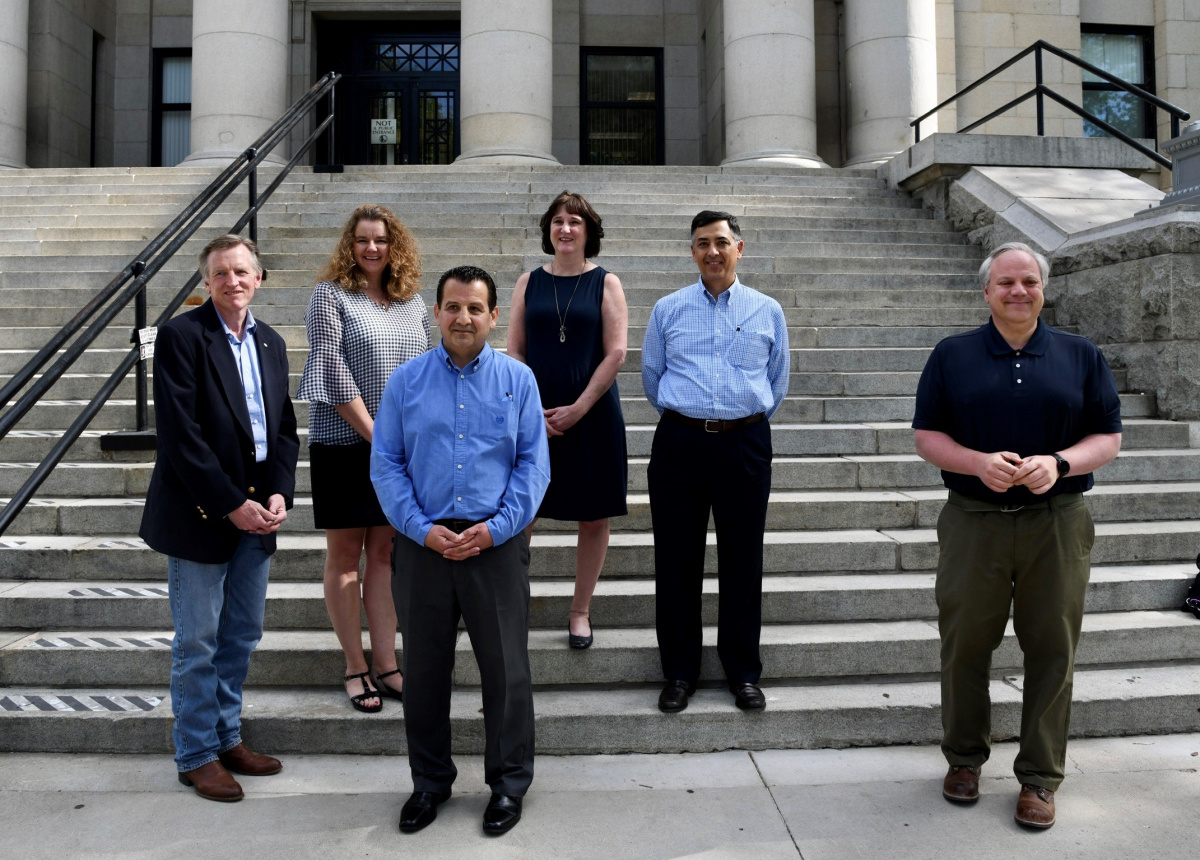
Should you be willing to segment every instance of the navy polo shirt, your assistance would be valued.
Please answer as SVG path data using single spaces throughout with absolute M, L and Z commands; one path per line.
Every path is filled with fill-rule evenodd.
M 913 429 L 944 432 L 964 447 L 982 452 L 1011 451 L 1022 457 L 1051 454 L 1069 447 L 1089 435 L 1121 432 L 1120 401 L 1113 376 L 1099 349 L 1084 337 L 1059 331 L 1040 321 L 1029 343 L 1022 350 L 1013 350 L 991 322 L 975 330 L 946 338 L 936 346 L 923 371 L 918 387 Z M 1064 493 L 1084 492 L 1093 486 L 1092 474 L 1071 474 L 1058 480 L 1048 492 L 1039 496 L 1020 485 L 1000 494 L 988 489 L 978 477 L 941 471 L 946 487 L 973 498 L 1005 504 L 1026 504 Z

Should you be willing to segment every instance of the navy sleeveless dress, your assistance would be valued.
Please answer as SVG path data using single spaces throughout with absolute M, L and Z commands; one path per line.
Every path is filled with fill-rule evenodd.
M 526 360 L 537 380 L 544 409 L 571 404 L 582 393 L 604 356 L 601 312 L 606 271 L 599 266 L 576 277 L 553 277 L 540 267 L 531 272 L 525 292 Z M 587 521 L 626 515 L 627 459 L 625 428 L 615 381 L 583 418 L 561 436 L 549 438 L 551 481 L 537 516 L 560 520 Z M 560 310 L 565 321 L 565 341 L 560 341 Z M 554 300 L 557 281 L 558 307 Z

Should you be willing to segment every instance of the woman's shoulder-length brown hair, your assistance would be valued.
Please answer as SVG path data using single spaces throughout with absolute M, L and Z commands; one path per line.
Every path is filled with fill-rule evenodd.
M 554 249 L 550 239 L 550 230 L 552 219 L 561 206 L 569 213 L 580 217 L 585 221 L 587 235 L 585 245 L 585 259 L 599 255 L 604 232 L 602 226 L 602 220 L 584 196 L 564 189 L 552 202 L 541 218 L 540 225 L 542 232 L 542 249 L 547 254 L 554 255 Z
M 367 282 L 354 259 L 355 230 L 361 221 L 376 221 L 384 224 L 388 242 L 389 265 L 385 273 L 383 289 L 390 301 L 407 301 L 420 291 L 421 266 L 417 242 L 411 233 L 388 207 L 378 204 L 364 204 L 354 210 L 344 227 L 339 241 L 328 262 L 319 275 L 319 280 L 330 281 L 351 292 L 365 289 Z

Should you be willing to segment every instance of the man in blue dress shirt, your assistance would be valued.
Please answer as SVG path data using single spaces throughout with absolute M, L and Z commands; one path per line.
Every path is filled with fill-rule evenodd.
M 533 521 L 549 482 L 549 454 L 539 392 L 530 368 L 491 349 L 486 340 L 499 319 L 494 280 L 482 269 L 463 265 L 441 275 L 434 308 L 442 344 L 399 367 L 388 380 L 376 418 L 370 473 L 384 512 L 398 532 L 393 551 L 393 594 L 403 639 L 405 724 L 414 791 L 401 810 L 400 831 L 417 832 L 435 819 L 438 805 L 448 799 L 457 773 L 451 757 L 451 686 L 459 617 L 463 617 L 481 674 L 485 735 L 485 778 L 493 792 L 483 818 L 483 831 L 491 836 L 507 832 L 520 820 L 522 800 L 533 777 L 534 715 L 528 651 L 529 545 L 523 530 Z
M 665 684 L 658 703 L 663 712 L 677 712 L 686 708 L 700 674 L 702 643 L 701 600 L 709 511 L 716 526 L 719 588 L 717 652 L 737 707 L 747 711 L 765 708 L 765 698 L 759 687 L 763 542 L 771 480 L 772 447 L 769 421 L 787 392 L 790 359 L 786 321 L 780 303 L 741 284 L 735 272 L 744 247 L 737 218 L 726 212 L 702 211 L 692 221 L 691 252 L 701 274 L 698 283 L 668 295 L 655 304 L 646 332 L 642 356 L 642 372 L 645 395 L 662 416 L 655 433 L 648 472 L 650 502 L 655 545 L 656 625 Z

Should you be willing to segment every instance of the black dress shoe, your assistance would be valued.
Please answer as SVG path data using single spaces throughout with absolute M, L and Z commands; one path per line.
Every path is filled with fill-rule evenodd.
M 493 794 L 484 812 L 482 824 L 483 831 L 486 835 L 497 836 L 505 833 L 512 829 L 520 820 L 522 807 L 522 797 Z
M 414 791 L 402 808 L 399 823 L 400 832 L 410 833 L 418 831 L 432 823 L 437 818 L 437 806 L 451 797 L 450 792 Z
M 766 699 L 761 689 L 755 685 L 750 683 L 730 684 L 729 688 L 735 699 L 735 703 L 740 710 L 763 710 L 766 705 Z
M 685 681 L 673 680 L 667 682 L 660 694 L 658 706 L 661 711 L 668 713 L 683 711 L 688 705 L 688 698 L 695 693 L 695 686 Z

